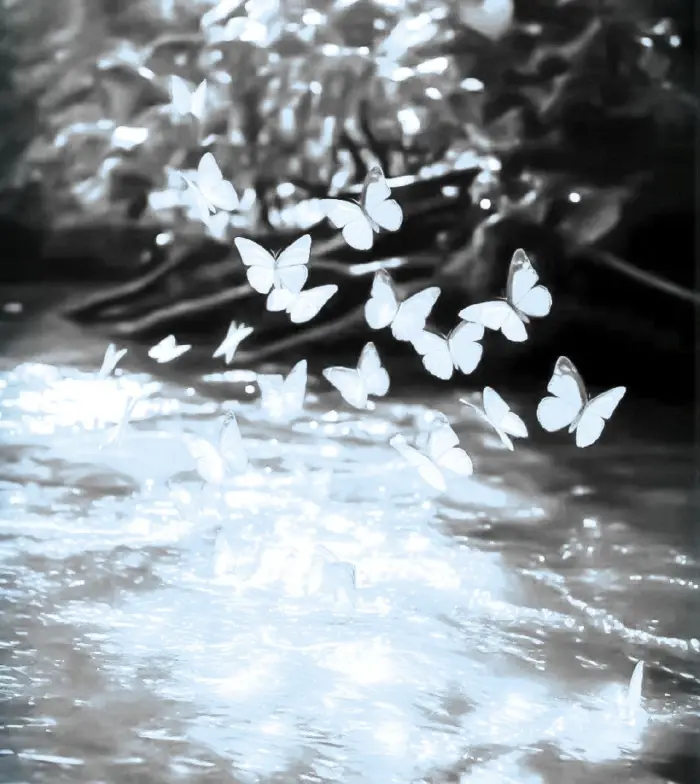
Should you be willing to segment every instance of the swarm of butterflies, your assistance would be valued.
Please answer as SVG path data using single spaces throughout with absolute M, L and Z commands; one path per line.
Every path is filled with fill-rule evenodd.
M 365 319 L 371 330 L 390 329 L 394 339 L 412 344 L 428 373 L 448 381 L 456 370 L 468 375 L 476 369 L 484 352 L 481 342 L 487 329 L 499 332 L 509 341 L 520 342 L 527 340 L 529 319 L 546 317 L 551 310 L 552 299 L 525 252 L 520 249 L 513 254 L 503 298 L 468 306 L 459 313 L 460 323 L 446 336 L 425 327 L 441 292 L 437 286 L 429 287 L 402 300 L 386 268 L 376 271 L 365 309 Z M 337 284 L 306 288 L 311 252 L 311 236 L 306 233 L 276 255 L 249 238 L 234 238 L 251 289 L 265 297 L 267 311 L 285 313 L 293 324 L 307 323 L 314 318 L 338 291 Z M 545 396 L 537 407 L 537 420 L 550 433 L 567 427 L 579 448 L 595 443 L 627 390 L 618 386 L 590 399 L 580 373 L 567 357 L 558 358 Z M 404 216 L 380 167 L 369 169 L 358 201 L 331 198 L 320 200 L 323 214 L 351 248 L 358 250 L 371 250 L 377 233 L 398 231 Z M 400 433 L 388 441 L 428 484 L 440 491 L 446 490 L 444 470 L 468 477 L 473 471 L 472 462 L 444 414 L 434 420 L 426 435 L 412 444 Z M 365 344 L 355 368 L 335 366 L 324 369 L 323 375 L 349 405 L 360 410 L 373 409 L 372 397 L 383 397 L 389 392 L 390 378 L 373 343 Z M 225 179 L 212 153 L 204 153 L 194 174 L 179 173 L 205 226 L 216 216 L 237 210 L 240 203 L 233 184 Z M 204 481 L 218 483 L 224 479 L 227 465 L 237 472 L 245 466 L 243 443 L 234 416 L 229 414 L 224 423 L 218 449 L 191 436 L 188 441 Z M 300 361 L 287 376 L 259 376 L 262 404 L 273 416 L 293 418 L 303 409 L 307 379 L 306 360 Z M 484 388 L 480 407 L 464 399 L 459 401 L 474 409 L 493 429 L 507 449 L 514 450 L 513 439 L 529 435 L 525 423 L 492 387 Z M 200 118 L 207 84 L 203 82 L 192 95 L 174 77 L 173 104 L 182 112 Z M 252 334 L 253 327 L 232 322 L 224 339 L 213 355 L 231 364 L 241 342 Z M 178 345 L 172 334 L 150 349 L 149 356 L 160 363 L 170 362 L 190 350 L 190 345 Z M 109 346 L 100 375 L 110 374 L 125 351 Z

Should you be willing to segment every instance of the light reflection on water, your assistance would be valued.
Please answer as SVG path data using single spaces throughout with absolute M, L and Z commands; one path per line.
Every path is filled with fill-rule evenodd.
M 137 374 L 102 380 L 70 368 L 26 363 L 2 373 L 0 552 L 3 585 L 0 681 L 9 746 L 0 755 L 10 780 L 63 781 L 370 782 L 519 782 L 580 781 L 661 781 L 634 762 L 652 735 L 666 732 L 700 709 L 698 571 L 689 543 L 634 526 L 633 514 L 682 516 L 682 490 L 624 479 L 629 453 L 602 448 L 585 459 L 605 462 L 623 497 L 630 499 L 626 518 L 591 492 L 573 464 L 525 443 L 512 455 L 449 401 L 435 405 L 452 418 L 477 467 L 472 479 L 452 478 L 445 497 L 434 494 L 386 443 L 394 431 L 426 426 L 431 410 L 416 404 L 381 403 L 372 414 L 331 413 L 335 398 L 313 398 L 306 415 L 292 425 L 272 424 L 260 409 L 250 375 L 210 376 L 192 389 Z M 220 491 L 202 488 L 180 434 L 184 430 L 213 439 L 222 412 L 235 409 L 250 451 L 251 470 Z M 308 591 L 310 568 L 320 545 L 355 568 L 356 591 Z M 627 682 L 638 659 L 647 664 L 643 714 L 630 723 L 621 712 Z M 131 395 L 141 396 L 121 442 L 105 447 L 105 440 Z M 671 465 L 673 456 L 658 448 L 655 459 Z

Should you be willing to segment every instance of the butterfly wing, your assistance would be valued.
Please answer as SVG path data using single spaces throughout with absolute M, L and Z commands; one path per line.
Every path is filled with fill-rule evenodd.
M 97 377 L 101 379 L 107 378 L 114 370 L 119 362 L 127 352 L 127 349 L 117 349 L 115 345 L 110 343 L 106 349 L 102 364 Z
M 470 306 L 460 311 L 459 316 L 463 320 L 479 324 L 495 331 L 500 331 L 510 340 L 516 342 L 522 342 L 527 339 L 527 333 L 524 325 L 516 312 L 508 302 L 501 300 L 495 300 Z
M 274 265 L 276 269 L 278 284 L 295 293 L 300 293 L 308 277 L 308 270 L 307 266 L 310 258 L 311 238 L 309 234 L 305 234 L 287 247 L 278 257 Z
M 427 456 L 422 454 L 415 448 L 409 445 L 401 434 L 397 434 L 390 439 L 389 443 L 406 461 L 410 465 L 417 469 L 422 479 L 439 491 L 444 492 L 446 488 L 445 478 L 439 468 Z
M 466 476 L 473 474 L 473 465 L 471 459 L 464 450 L 459 447 L 459 438 L 446 420 L 441 418 L 434 423 L 429 432 L 426 449 L 428 458 L 440 468 L 444 468 L 458 474 Z
M 186 82 L 180 77 L 176 75 L 172 75 L 170 81 L 170 88 L 171 102 L 178 114 L 183 115 L 190 113 L 192 104 L 192 94 Z
M 243 263 L 247 268 L 247 279 L 252 288 L 260 294 L 268 294 L 274 285 L 275 279 L 275 259 L 267 250 L 257 243 L 245 238 L 237 237 L 234 241 Z
M 296 295 L 292 294 L 292 299 L 286 308 L 292 323 L 305 323 L 315 318 L 328 301 L 335 295 L 338 290 L 338 286 L 334 284 L 328 284 L 326 285 L 317 287 L 303 291 Z M 273 298 L 274 290 L 268 299 Z
M 359 409 L 363 409 L 367 407 L 367 391 L 365 388 L 363 380 L 357 371 L 353 369 L 341 367 L 332 367 L 323 370 L 322 374 L 330 384 L 336 388 L 346 402 L 350 405 Z
M 514 254 L 510 266 L 507 287 L 507 294 L 508 302 L 527 316 L 544 317 L 550 312 L 552 303 L 551 295 L 547 288 L 537 284 L 539 277 L 526 254 L 522 249 L 517 249 Z
M 441 292 L 439 287 L 430 287 L 413 295 L 405 300 L 398 306 L 398 310 L 391 324 L 391 330 L 394 338 L 400 341 L 413 341 L 420 333 L 424 331 L 427 319 Z
M 204 117 L 208 87 L 207 81 L 203 80 L 191 96 L 190 105 L 190 111 L 198 120 L 202 121 Z
M 426 370 L 436 377 L 448 381 L 454 373 L 454 362 L 447 339 L 440 335 L 424 330 L 411 342 L 419 355 Z
M 580 414 L 586 402 L 587 394 L 582 379 L 572 362 L 567 357 L 559 357 L 556 363 L 552 377 L 546 390 L 552 394 L 542 399 L 537 408 L 537 418 L 541 426 L 550 433 L 571 425 Z
M 320 201 L 321 208 L 328 219 L 336 228 L 341 229 L 343 237 L 348 245 L 357 250 L 368 250 L 373 247 L 374 237 L 372 226 L 361 206 L 353 202 L 335 199 L 324 199 Z
M 357 372 L 360 377 L 368 395 L 383 396 L 387 394 L 390 384 L 390 378 L 388 373 L 384 368 L 376 348 L 372 342 L 368 342 L 364 347 L 361 353 L 358 364 Z
M 456 327 L 447 338 L 448 347 L 454 366 L 465 374 L 473 373 L 480 361 L 483 353 L 483 347 L 478 341 L 484 337 L 484 329 L 482 325 L 476 323 L 464 322 Z
M 589 401 L 585 406 L 576 427 L 576 445 L 581 448 L 589 446 L 599 439 L 605 425 L 605 421 L 609 419 L 621 401 L 626 391 L 626 387 L 617 387 L 600 394 Z
M 483 394 L 484 410 L 488 418 L 495 427 L 510 435 L 523 438 L 528 436 L 528 432 L 525 423 L 521 418 L 511 410 L 509 406 L 497 392 L 492 387 L 485 387 Z
M 369 216 L 379 227 L 392 232 L 396 231 L 401 227 L 403 219 L 403 212 L 398 202 L 390 197 L 391 191 L 382 172 L 377 166 L 369 171 L 365 186 L 362 201 L 364 209 Z
M 297 295 L 287 289 L 273 288 L 267 297 L 266 306 L 267 310 L 271 312 L 287 311 L 292 305 Z
M 303 408 L 308 378 L 307 363 L 306 359 L 299 361 L 291 370 L 282 385 L 282 393 L 290 411 L 296 413 L 300 412 Z
M 197 172 L 197 184 L 203 196 L 210 205 L 221 210 L 233 211 L 239 207 L 239 200 L 233 185 L 224 179 L 219 167 L 212 153 L 205 153 L 200 160 Z
M 248 463 L 247 451 L 234 413 L 230 412 L 225 418 L 223 422 L 219 439 L 219 451 L 226 464 L 233 473 L 241 473 L 246 470 Z
M 195 463 L 196 469 L 203 481 L 212 484 L 221 484 L 226 478 L 226 467 L 221 455 L 215 446 L 205 439 L 189 434 L 184 434 L 182 437 L 186 447 Z
M 389 326 L 397 315 L 399 310 L 399 304 L 390 275 L 386 270 L 380 269 L 374 275 L 370 297 L 365 305 L 365 319 L 370 328 L 377 330 Z

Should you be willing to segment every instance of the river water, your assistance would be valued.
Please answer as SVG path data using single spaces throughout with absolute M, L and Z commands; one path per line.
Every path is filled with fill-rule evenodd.
M 532 414 L 521 408 L 533 436 L 510 453 L 456 401 L 457 393 L 427 401 L 393 397 L 367 413 L 350 412 L 322 382 L 311 383 L 306 413 L 292 424 L 275 424 L 260 407 L 254 373 L 195 374 L 184 358 L 168 368 L 125 360 L 116 378 L 95 379 L 106 341 L 30 312 L 29 317 L 5 314 L 0 379 L 0 618 L 0 779 L 4 782 L 163 782 L 308 782 L 533 784 L 690 781 L 692 762 L 673 763 L 674 751 L 700 720 L 700 573 L 697 525 L 691 510 L 693 450 L 680 440 L 635 433 L 634 421 L 674 417 L 658 408 L 624 418 L 587 451 L 538 432 Z M 449 479 L 447 492 L 439 496 L 386 444 L 393 432 L 423 429 L 435 408 L 448 414 L 475 463 L 472 479 Z M 179 434 L 186 431 L 213 438 L 223 412 L 235 410 L 251 457 L 250 469 L 219 490 L 204 488 Z M 638 660 L 646 662 L 640 711 L 625 713 L 626 686 Z M 121 441 L 105 445 L 129 395 L 141 397 Z M 355 587 L 344 572 L 316 568 L 330 553 L 355 567 Z

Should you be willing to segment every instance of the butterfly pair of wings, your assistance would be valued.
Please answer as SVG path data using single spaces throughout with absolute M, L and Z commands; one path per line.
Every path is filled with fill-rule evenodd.
M 201 157 L 196 171 L 194 175 L 178 172 L 186 184 L 201 218 L 206 225 L 210 225 L 214 215 L 220 210 L 227 212 L 232 212 L 239 208 L 240 201 L 232 183 L 225 179 L 213 155 L 208 152 Z
M 286 419 L 299 415 L 303 409 L 308 378 L 307 360 L 300 360 L 290 371 L 286 378 L 278 375 L 258 375 L 256 380 L 261 394 L 261 405 L 274 419 Z
M 232 362 L 240 344 L 244 340 L 253 333 L 253 328 L 242 323 L 238 325 L 236 321 L 232 321 L 228 329 L 226 337 L 213 353 L 213 359 L 222 356 L 227 365 Z
M 190 434 L 184 434 L 182 437 L 187 448 L 195 463 L 197 471 L 204 482 L 216 485 L 223 484 L 229 475 L 242 473 L 248 467 L 248 454 L 234 413 L 229 413 L 223 421 L 218 441 L 216 445 L 204 438 Z
M 184 354 L 192 348 L 191 344 L 178 344 L 174 336 L 171 334 L 149 349 L 148 356 L 161 364 L 169 362 Z
M 115 344 L 110 343 L 105 352 L 102 363 L 97 375 L 98 379 L 104 379 L 110 376 L 115 370 L 117 365 L 127 352 L 127 349 L 117 349 Z
M 330 384 L 335 387 L 348 404 L 359 409 L 367 409 L 369 402 L 369 396 L 383 397 L 387 394 L 390 384 L 389 374 L 382 365 L 381 360 L 374 344 L 370 342 L 363 347 L 356 369 L 337 366 L 324 369 L 322 374 Z
M 202 121 L 204 116 L 207 92 L 208 86 L 206 80 L 202 81 L 194 90 L 191 90 L 187 83 L 180 77 L 172 74 L 170 82 L 171 105 L 179 115 L 184 117 L 190 114 L 200 121 Z
M 586 447 L 596 442 L 602 433 L 606 422 L 612 415 L 626 393 L 626 388 L 621 386 L 610 389 L 589 400 L 585 385 L 577 369 L 567 357 L 560 357 L 556 362 L 552 377 L 547 387 L 549 395 L 542 399 L 537 408 L 537 418 L 541 426 L 548 432 L 554 432 L 568 427 L 569 434 L 575 432 L 575 442 L 578 447 Z
M 337 285 L 331 284 L 303 290 L 308 277 L 308 265 L 310 257 L 311 243 L 311 235 L 305 234 L 275 256 L 253 240 L 238 237 L 234 241 L 246 270 L 248 282 L 255 291 L 267 296 L 266 310 L 273 312 L 286 311 L 293 323 L 304 323 L 314 318 L 337 291 Z
M 459 446 L 459 438 L 444 417 L 440 417 L 432 425 L 422 445 L 413 446 L 408 443 L 403 435 L 397 434 L 390 439 L 389 443 L 409 464 L 416 468 L 419 474 L 426 482 L 439 491 L 444 491 L 447 484 L 442 470 L 447 470 L 462 476 L 470 476 L 473 472 L 473 463 L 466 451 Z
M 486 387 L 482 394 L 482 406 L 480 407 L 465 399 L 460 398 L 460 402 L 474 409 L 496 432 L 502 442 L 510 451 L 514 450 L 512 437 L 525 438 L 528 434 L 527 428 L 523 420 L 513 411 L 500 394 L 490 387 Z
M 504 336 L 513 342 L 524 342 L 528 337 L 526 326 L 532 317 L 539 318 L 547 316 L 552 308 L 551 294 L 546 287 L 538 283 L 539 276 L 523 249 L 517 249 L 514 254 L 509 269 L 505 299 L 475 304 L 460 311 L 459 316 L 464 321 L 474 323 L 495 331 L 501 331 Z
M 359 202 L 336 199 L 322 199 L 320 205 L 323 212 L 333 226 L 340 230 L 345 242 L 354 249 L 362 251 L 372 249 L 374 242 L 374 235 L 382 230 L 393 232 L 401 227 L 403 220 L 403 212 L 397 201 L 391 197 L 391 190 L 380 168 L 376 166 L 370 169 L 365 181 L 362 194 Z

